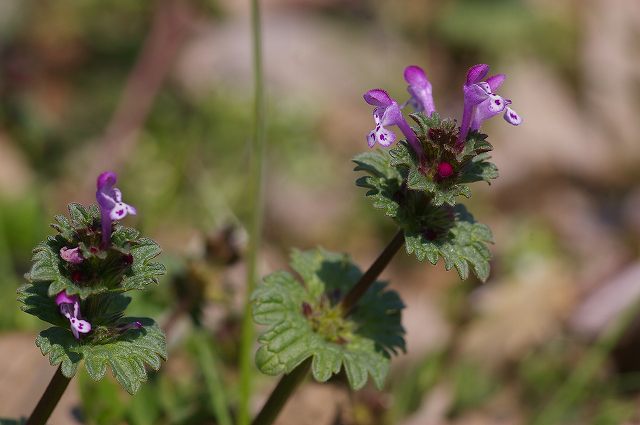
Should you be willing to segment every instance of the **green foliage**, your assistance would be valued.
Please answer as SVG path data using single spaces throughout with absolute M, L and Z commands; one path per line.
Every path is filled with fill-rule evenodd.
M 61 365 L 62 374 L 69 378 L 74 376 L 81 360 L 84 360 L 85 368 L 91 378 L 95 380 L 102 380 L 109 366 L 113 375 L 123 388 L 131 394 L 135 394 L 147 379 L 146 365 L 157 371 L 161 364 L 161 359 L 166 359 L 167 355 L 165 338 L 163 333 L 155 323 L 149 319 L 124 318 L 117 324 L 124 325 L 140 321 L 144 326 L 139 329 L 130 329 L 124 332 L 109 336 L 98 343 L 89 343 L 82 340 L 76 340 L 68 330 L 58 327 L 52 327 L 41 332 L 36 340 L 36 344 L 41 350 L 44 355 L 48 355 L 51 365 Z
M 426 224 L 414 221 L 405 228 L 405 241 L 407 253 L 414 253 L 420 262 L 426 259 L 435 266 L 439 257 L 443 258 L 446 271 L 455 267 L 461 279 L 468 279 L 470 265 L 474 273 L 481 281 L 486 281 L 489 275 L 491 254 L 486 245 L 492 241 L 492 235 L 488 226 L 475 222 L 472 216 L 466 210 L 463 205 L 457 205 L 456 207 L 445 211 L 451 218 L 451 222 L 438 227 L 438 225 L 430 227 Z
M 58 235 L 49 237 L 35 247 L 30 272 L 25 276 L 30 283 L 49 282 L 48 291 L 50 297 L 64 290 L 70 295 L 78 294 L 83 300 L 91 295 L 107 292 L 120 292 L 136 289 L 144 289 L 148 284 L 157 283 L 157 277 L 165 273 L 164 265 L 150 261 L 161 253 L 161 248 L 149 238 L 140 238 L 137 230 L 119 226 L 112 232 L 112 246 L 106 250 L 101 248 L 100 215 L 97 207 L 93 205 L 87 209 L 79 204 L 69 204 L 70 218 L 59 215 L 52 227 L 58 231 Z M 60 248 L 79 246 L 84 260 L 80 265 L 69 264 L 60 257 Z
M 455 205 L 457 196 L 471 197 L 471 191 L 467 183 L 482 181 L 489 183 L 498 176 L 497 167 L 487 160 L 491 157 L 487 153 L 492 150 L 491 144 L 486 141 L 486 135 L 475 132 L 470 133 L 462 150 L 456 147 L 458 132 L 455 122 L 450 120 L 441 120 L 437 114 L 427 117 L 421 113 L 411 115 L 418 125 L 415 129 L 424 151 L 424 156 L 421 160 L 406 142 L 401 142 L 388 151 L 391 158 L 389 164 L 400 172 L 406 183 L 408 189 L 425 192 L 432 197 L 432 202 L 436 207 L 444 204 Z M 437 174 L 438 165 L 443 162 L 448 162 L 453 168 L 453 175 L 446 178 L 440 178 Z
M 488 279 L 490 254 L 487 244 L 492 242 L 491 231 L 487 226 L 476 222 L 471 214 L 461 205 L 455 202 L 459 196 L 471 197 L 469 182 L 484 181 L 488 183 L 498 175 L 495 165 L 488 161 L 488 152 L 493 148 L 486 140 L 486 136 L 479 133 L 471 133 L 462 150 L 456 148 L 457 130 L 453 122 L 440 120 L 438 116 L 427 117 L 422 114 L 413 114 L 413 118 L 418 124 L 416 130 L 424 149 L 426 159 L 420 160 L 406 142 L 401 142 L 389 151 L 378 150 L 357 155 L 354 159 L 357 171 L 363 171 L 368 174 L 357 179 L 356 184 L 367 189 L 366 196 L 372 200 L 373 206 L 396 220 L 404 231 L 407 253 L 416 255 L 419 261 L 427 260 L 435 265 L 441 257 L 447 270 L 455 267 L 462 279 L 467 279 L 470 268 L 481 281 Z M 437 174 L 437 165 L 443 161 L 450 163 L 455 171 L 451 177 L 442 180 Z
M 294 250 L 291 257 L 291 266 L 303 281 L 299 281 L 291 274 L 284 271 L 276 272 L 266 277 L 252 295 L 254 321 L 269 327 L 259 339 L 261 346 L 256 355 L 257 366 L 264 373 L 270 375 L 289 373 L 306 359 L 312 357 L 312 374 L 317 381 L 324 382 L 344 368 L 348 381 L 353 389 L 363 388 L 369 374 L 380 389 L 388 372 L 390 355 L 405 349 L 401 319 L 402 303 L 397 293 L 386 289 L 386 283 L 375 282 L 356 306 L 355 311 L 345 319 L 337 301 L 361 278 L 361 271 L 344 255 L 317 249 L 303 252 Z
M 17 290 L 22 310 L 55 326 L 41 332 L 35 342 L 53 366 L 60 364 L 63 374 L 69 378 L 75 375 L 79 364 L 83 361 L 89 376 L 95 380 L 101 379 L 109 366 L 117 381 L 131 394 L 135 393 L 147 379 L 146 366 L 158 371 L 162 360 L 167 356 L 164 334 L 152 320 L 123 317 L 131 299 L 122 293 L 133 289 L 142 290 L 152 283 L 156 283 L 158 276 L 164 273 L 164 265 L 151 261 L 162 252 L 158 245 L 150 239 L 141 237 L 137 230 L 116 225 L 112 233 L 112 244 L 106 249 L 101 243 L 100 213 L 96 206 L 86 208 L 78 204 L 69 204 L 69 217 L 58 216 L 52 227 L 59 232 L 35 247 L 31 271 L 25 276 L 28 282 Z M 61 290 L 70 295 L 78 294 L 82 318 L 92 324 L 91 332 L 76 340 L 69 328 L 69 322 L 60 312 L 54 298 Z M 70 248 L 78 246 L 84 259 L 79 265 L 66 262 L 60 257 L 60 248 Z

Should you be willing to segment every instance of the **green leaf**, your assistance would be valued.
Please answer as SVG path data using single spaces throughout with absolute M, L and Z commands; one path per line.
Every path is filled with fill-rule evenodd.
M 343 368 L 350 384 L 353 389 L 363 388 L 370 374 L 379 389 L 383 385 L 389 366 L 390 355 L 405 349 L 401 319 L 402 302 L 395 291 L 387 290 L 384 283 L 376 282 L 362 298 L 349 318 L 343 318 L 338 301 L 361 277 L 361 272 L 346 255 L 316 249 L 309 251 L 292 251 L 291 266 L 301 278 L 301 282 L 288 272 L 280 271 L 267 276 L 252 295 L 253 315 L 256 323 L 268 326 L 267 331 L 259 337 L 260 347 L 256 355 L 256 363 L 262 372 L 269 375 L 289 373 L 306 359 L 312 356 L 312 374 L 317 381 L 324 382 Z
M 440 228 L 436 227 L 425 228 L 424 224 L 409 223 L 405 231 L 405 241 L 406 249 L 409 254 L 415 254 L 419 261 L 428 260 L 431 264 L 436 264 L 439 257 L 443 258 L 446 270 L 456 267 L 461 279 L 466 279 L 469 274 L 470 265 L 477 278 L 484 282 L 489 277 L 491 253 L 486 245 L 492 242 L 492 235 L 488 226 L 475 222 L 473 216 L 467 212 L 463 205 L 458 205 L 453 211 L 453 223 L 443 223 Z M 428 222 L 428 219 L 421 222 Z
M 400 177 L 397 171 L 392 167 L 390 167 L 390 163 L 388 155 L 384 151 L 378 150 L 361 153 L 355 156 L 352 161 L 356 163 L 355 171 L 364 171 L 373 176 L 384 177 L 390 179 Z
M 109 368 L 116 379 L 125 390 L 131 394 L 136 393 L 143 382 L 147 380 L 146 366 L 158 371 L 162 360 L 167 358 L 165 335 L 151 319 L 125 318 L 118 323 L 122 325 L 139 321 L 143 323 L 143 329 L 131 329 L 110 337 L 101 344 L 87 343 L 83 340 L 76 340 L 68 329 L 53 327 L 42 331 L 36 339 L 36 344 L 41 350 L 44 355 L 48 355 L 51 365 L 61 365 L 62 374 L 69 378 L 74 376 L 81 361 L 84 360 L 85 368 L 91 378 L 97 381 L 103 378 Z
M 99 210 L 94 204 L 88 209 L 79 204 L 69 204 L 70 217 L 56 216 L 57 225 L 52 225 L 62 234 L 49 237 L 34 248 L 31 269 L 25 276 L 28 281 L 33 284 L 40 282 L 48 283 L 48 295 L 53 296 L 64 290 L 70 295 L 77 295 L 84 299 L 90 296 L 108 292 L 120 292 L 132 290 L 143 290 L 149 285 L 158 282 L 158 278 L 167 271 L 161 263 L 151 261 L 161 253 L 160 247 L 150 238 L 141 238 L 137 230 L 117 225 L 112 234 L 112 244 L 108 250 L 100 249 L 101 241 L 100 233 L 95 230 L 99 227 Z M 60 248 L 80 246 L 85 259 L 80 265 L 73 265 L 64 261 L 60 256 Z M 81 281 L 75 281 L 70 278 L 75 273 L 80 276 Z M 124 260 L 130 255 L 133 260 L 130 267 Z
M 53 298 L 48 295 L 48 290 L 49 284 L 45 282 L 35 282 L 37 283 L 23 285 L 17 290 L 18 296 L 18 300 L 21 304 L 21 310 L 29 314 L 33 315 L 46 322 L 59 326 L 67 326 L 69 321 L 60 314 L 58 307 Z
M 356 180 L 356 185 L 368 189 L 366 196 L 372 200 L 374 208 L 380 209 L 384 211 L 386 215 L 393 217 L 397 216 L 399 205 L 396 199 L 400 191 L 402 182 L 402 177 L 398 171 L 390 165 L 390 158 L 385 152 L 377 150 L 356 155 L 353 160 L 357 165 L 353 171 L 366 171 L 369 175 L 361 177 Z
M 438 206 L 445 204 L 452 205 L 452 206 L 456 204 L 456 198 L 461 195 L 470 198 L 471 196 L 471 191 L 468 185 L 462 184 L 446 184 L 436 182 L 419 171 L 415 167 L 410 169 L 407 179 L 407 185 L 409 189 L 431 193 L 433 205 Z
M 370 152 L 356 156 L 354 160 L 358 165 L 355 170 L 368 173 L 356 180 L 356 185 L 368 189 L 366 196 L 372 199 L 376 208 L 382 209 L 397 222 L 404 231 L 407 252 L 415 255 L 421 261 L 426 259 L 434 265 L 442 257 L 447 271 L 455 267 L 461 278 L 466 279 L 471 269 L 477 277 L 483 281 L 488 279 L 490 252 L 486 245 L 493 239 L 489 227 L 475 222 L 462 206 L 457 204 L 459 197 L 471 197 L 470 183 L 481 181 L 489 183 L 498 176 L 497 167 L 489 161 L 492 147 L 483 133 L 470 132 L 462 149 L 457 148 L 458 128 L 454 121 L 441 119 L 436 113 L 429 117 L 421 113 L 410 115 L 418 125 L 414 129 L 422 145 L 424 153 L 420 159 L 406 141 L 399 142 L 391 150 Z M 438 167 L 444 161 L 453 167 L 453 175 L 442 179 L 437 173 Z
M 60 327 L 68 328 L 69 324 L 67 319 L 61 315 L 53 297 L 48 294 L 49 283 L 41 282 L 36 283 L 24 285 L 18 289 L 18 301 L 22 304 L 21 309 L 25 312 L 35 316 L 44 321 Z M 81 311 L 85 312 L 84 318 L 88 320 L 95 326 L 115 326 L 116 322 L 122 317 L 126 308 L 132 299 L 119 293 L 103 293 L 92 296 L 90 304 L 90 308 L 88 310 L 89 302 L 81 301 Z M 84 338 L 92 338 L 90 334 Z
M 161 253 L 161 249 L 157 243 L 150 239 L 146 238 L 141 238 L 130 242 L 131 246 L 130 252 L 134 259 L 131 272 L 124 279 L 121 285 L 123 290 L 144 290 L 149 284 L 158 284 L 158 277 L 166 273 L 166 269 L 164 265 L 160 263 L 150 261 Z

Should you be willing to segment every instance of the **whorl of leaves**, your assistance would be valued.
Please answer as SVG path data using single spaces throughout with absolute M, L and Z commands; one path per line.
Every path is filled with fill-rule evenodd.
M 312 357 L 312 374 L 317 381 L 324 382 L 344 368 L 350 386 L 354 389 L 363 388 L 369 374 L 380 389 L 388 372 L 390 356 L 405 348 L 404 331 L 401 325 L 401 311 L 404 306 L 397 293 L 387 289 L 385 283 L 376 282 L 360 300 L 352 314 L 347 319 L 342 316 L 338 301 L 358 280 L 362 274 L 346 255 L 316 249 L 304 252 L 294 251 L 291 257 L 291 265 L 300 280 L 289 272 L 281 271 L 268 275 L 252 294 L 253 316 L 256 323 L 267 326 L 267 330 L 259 338 L 260 347 L 256 355 L 256 364 L 263 373 L 270 375 L 289 373 L 306 359 Z
M 492 147 L 486 140 L 486 135 L 475 132 L 471 133 L 462 149 L 456 148 L 457 128 L 453 121 L 442 120 L 435 114 L 429 118 L 420 113 L 411 115 L 418 125 L 415 129 L 425 152 L 422 161 L 404 140 L 388 151 L 377 150 L 359 154 L 353 159 L 356 164 L 355 171 L 363 171 L 367 174 L 356 179 L 356 185 L 367 189 L 366 195 L 372 202 L 374 207 L 381 210 L 397 222 L 405 233 L 406 249 L 409 254 L 415 254 L 419 261 L 427 259 L 433 264 L 437 263 L 439 257 L 443 258 L 447 270 L 455 267 L 462 279 L 467 279 L 470 268 L 481 281 L 488 279 L 490 254 L 487 244 L 492 242 L 491 231 L 487 226 L 476 222 L 461 204 L 456 203 L 460 196 L 471 197 L 469 184 L 478 181 L 490 182 L 498 176 L 497 169 L 489 160 Z M 453 175 L 441 179 L 436 170 L 441 162 L 448 162 L 453 167 Z
M 131 299 L 122 293 L 132 290 L 144 290 L 166 271 L 163 265 L 152 260 L 161 253 L 160 247 L 150 239 L 141 237 L 137 230 L 116 225 L 111 235 L 112 243 L 107 249 L 101 246 L 100 212 L 96 206 L 84 207 L 78 204 L 69 204 L 69 217 L 59 215 L 52 226 L 58 233 L 37 245 L 34 251 L 31 270 L 25 276 L 27 283 L 18 289 L 18 298 L 22 310 L 54 326 L 42 331 L 36 340 L 36 344 L 49 359 L 52 365 L 60 365 L 63 375 L 72 377 L 83 359 L 86 370 L 93 379 L 101 379 L 109 366 L 117 381 L 130 393 L 135 393 L 147 378 L 146 368 L 159 369 L 161 359 L 167 359 L 165 335 L 152 320 L 123 317 Z M 83 318 L 92 324 L 92 331 L 78 340 L 71 333 L 68 320 L 61 314 L 54 297 L 62 291 L 80 297 L 80 309 Z M 70 248 L 78 246 L 84 259 L 79 265 L 66 262 L 60 257 L 60 248 Z

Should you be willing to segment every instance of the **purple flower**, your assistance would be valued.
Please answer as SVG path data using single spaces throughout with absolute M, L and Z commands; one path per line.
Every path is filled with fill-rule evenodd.
M 70 263 L 75 264 L 79 264 L 83 262 L 83 258 L 80 252 L 78 247 L 71 249 L 66 247 L 60 248 L 60 255 L 62 259 Z
M 422 156 L 422 149 L 418 138 L 404 118 L 397 102 L 391 98 L 385 90 L 379 89 L 373 89 L 365 93 L 363 97 L 367 103 L 376 107 L 373 112 L 373 116 L 375 121 L 375 128 L 369 134 L 367 138 L 369 147 L 373 147 L 376 142 L 385 147 L 390 146 L 395 141 L 396 137 L 394 133 L 385 127 L 394 125 L 399 127 L 417 154 Z
M 91 331 L 92 326 L 88 321 L 82 320 L 80 313 L 80 308 L 79 297 L 74 295 L 70 297 L 64 290 L 56 296 L 55 301 L 59 308 L 61 314 L 69 320 L 71 327 L 71 331 L 76 339 L 80 339 L 80 333 L 87 333 Z
M 108 171 L 100 174 L 97 180 L 97 188 L 96 197 L 101 213 L 102 237 L 103 245 L 108 246 L 110 242 L 110 238 L 112 225 L 112 221 L 123 219 L 127 214 L 136 215 L 136 209 L 122 201 L 122 195 L 119 189 L 114 187 L 117 177 L 115 173 Z
M 464 106 L 460 134 L 456 145 L 462 146 L 470 130 L 478 130 L 484 121 L 504 111 L 503 118 L 512 125 L 520 125 L 523 119 L 512 109 L 508 106 L 512 103 L 510 99 L 506 99 L 494 93 L 502 84 L 506 77 L 504 74 L 497 74 L 490 77 L 483 81 L 489 70 L 489 66 L 485 64 L 478 64 L 470 68 L 467 74 L 466 82 L 463 88 L 464 98 Z
M 417 66 L 412 65 L 407 67 L 404 72 L 404 77 L 408 84 L 407 90 L 411 96 L 411 98 L 408 102 L 413 106 L 415 110 L 424 112 L 427 116 L 431 116 L 435 112 L 435 108 L 432 93 L 432 86 L 427 77 L 423 69 Z

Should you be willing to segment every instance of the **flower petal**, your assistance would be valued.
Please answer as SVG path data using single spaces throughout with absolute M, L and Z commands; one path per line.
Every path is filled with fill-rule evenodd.
M 77 330 L 77 332 L 82 333 L 86 333 L 90 332 L 92 327 L 90 323 L 88 321 L 72 317 L 70 321 L 72 328 L 73 329 Z
M 373 148 L 376 142 L 376 134 L 375 129 L 368 134 L 367 139 L 368 146 L 371 148 Z
M 401 110 L 398 104 L 393 100 L 392 103 L 386 108 L 385 108 L 381 118 L 380 123 L 382 126 L 397 125 L 404 120 Z
M 504 74 L 496 74 L 486 79 L 486 84 L 487 82 L 490 87 L 492 92 L 496 92 L 506 79 L 506 75 Z
M 507 101 L 500 96 L 491 94 L 487 99 L 477 106 L 474 112 L 470 128 L 473 130 L 479 130 L 483 122 L 491 118 L 501 112 L 506 108 Z
M 60 257 L 64 260 L 70 263 L 77 264 L 82 263 L 84 259 L 79 251 L 78 247 L 71 249 L 66 247 L 60 248 Z
M 386 147 L 390 146 L 395 142 L 396 138 L 396 137 L 395 133 L 389 130 L 384 127 L 381 127 L 377 134 L 377 142 L 382 146 Z
M 484 101 L 488 98 L 489 94 L 485 89 L 486 87 L 481 86 L 477 84 L 473 84 L 464 87 L 463 90 L 464 96 L 464 100 L 465 104 L 476 105 Z
M 56 296 L 55 301 L 58 306 L 62 304 L 74 304 L 79 302 L 79 298 L 75 295 L 71 296 L 67 295 L 66 291 L 60 291 Z
M 473 66 L 468 70 L 467 75 L 466 84 L 468 85 L 475 84 L 483 80 L 487 74 L 489 70 L 489 65 L 485 64 L 478 64 Z
M 369 104 L 375 106 L 382 107 L 386 107 L 390 105 L 393 101 L 386 91 L 382 89 L 373 89 L 366 92 L 363 96 L 364 100 Z
M 428 86 L 431 87 L 431 85 L 423 69 L 414 65 L 412 65 L 405 68 L 404 73 L 404 77 L 407 82 L 408 83 L 413 86 L 422 87 Z
M 487 100 L 488 101 L 489 101 L 487 105 L 489 109 L 494 115 L 498 113 L 503 111 L 508 103 L 510 103 L 510 101 L 508 101 L 501 97 L 502 96 L 491 94 Z
M 116 202 L 122 202 L 122 195 L 121 191 L 117 188 L 114 187 L 112 190 L 113 196 Z
M 490 85 L 486 82 L 480 82 L 475 85 L 479 86 L 486 94 L 492 94 L 492 90 Z
M 136 214 L 136 209 L 129 205 L 125 203 L 121 202 L 117 202 L 110 212 L 109 217 L 113 220 L 120 220 L 127 216 L 127 214 Z
M 115 173 L 110 171 L 105 171 L 98 176 L 97 181 L 97 188 L 99 191 L 108 192 L 115 185 L 117 177 Z
M 507 106 L 505 112 L 503 116 L 506 121 L 511 124 L 515 126 L 517 126 L 521 124 L 522 123 L 522 119 L 514 110 Z

